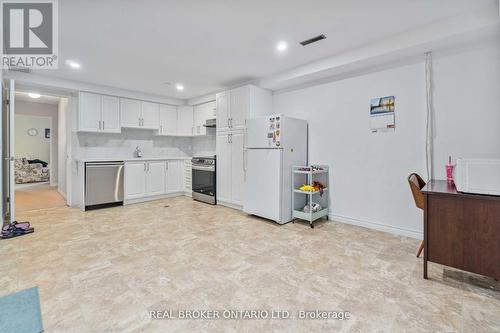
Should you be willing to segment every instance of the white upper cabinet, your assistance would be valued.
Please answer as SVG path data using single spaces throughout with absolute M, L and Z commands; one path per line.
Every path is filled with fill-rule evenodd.
M 242 86 L 244 87 L 237 88 L 230 91 L 230 128 L 243 128 L 245 125 L 245 121 L 250 114 L 250 86 Z
M 215 108 L 215 101 L 212 101 L 194 106 L 194 122 L 193 120 L 194 135 L 207 135 L 207 128 L 204 126 L 207 120 L 215 118 L 214 112 Z
M 101 104 L 102 106 L 102 113 L 101 117 L 102 121 L 102 129 L 104 132 L 121 133 L 120 118 L 120 105 L 118 97 L 110 96 L 102 96 Z
M 159 130 L 158 134 L 160 135 L 175 136 L 177 133 L 177 107 L 170 105 L 165 105 L 161 104 L 159 108 Z
M 147 129 L 159 129 L 159 104 L 155 103 L 147 102 L 142 102 L 141 104 L 142 114 L 141 112 L 142 120 L 142 126 L 140 127 Z
M 124 98 L 120 98 L 121 120 L 121 126 L 124 127 L 146 129 L 159 129 L 159 104 L 155 103 L 142 101 Z
M 120 108 L 121 126 L 124 127 L 140 128 L 142 123 L 141 108 L 141 101 L 137 100 L 130 99 L 124 98 L 120 98 Z
M 78 126 L 78 131 L 95 132 L 120 133 L 120 111 L 117 97 L 101 95 L 92 93 L 80 92 L 79 97 Z
M 177 134 L 181 136 L 192 136 L 193 134 L 193 107 L 191 106 L 178 106 L 177 111 L 178 111 L 177 116 L 178 121 L 177 124 Z
M 217 116 L 216 125 L 218 130 L 225 130 L 229 129 L 229 117 L 230 119 L 229 110 L 229 98 L 231 92 L 227 91 L 216 94 L 216 112 Z
M 242 87 L 236 88 L 229 91 L 223 92 L 216 95 L 217 130 L 236 130 L 245 128 L 247 119 L 272 113 L 272 92 L 253 85 L 247 85 Z
M 79 97 L 79 118 L 78 127 L 79 131 L 83 131 L 98 132 L 101 130 L 101 96 L 96 94 L 88 93 L 84 92 L 80 92 Z

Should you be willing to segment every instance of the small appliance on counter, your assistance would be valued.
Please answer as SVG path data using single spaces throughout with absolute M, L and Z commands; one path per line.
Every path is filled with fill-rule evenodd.
M 215 205 L 217 201 L 216 200 L 216 156 L 202 157 L 192 157 L 192 196 L 194 200 L 201 201 L 210 204 Z
M 456 164 L 453 173 L 453 178 L 457 191 L 477 194 L 496 195 L 500 196 L 500 159 L 470 159 L 460 158 L 456 160 Z

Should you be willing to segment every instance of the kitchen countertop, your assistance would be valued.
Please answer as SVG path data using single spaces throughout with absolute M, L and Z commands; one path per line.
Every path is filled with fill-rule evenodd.
M 153 157 L 131 158 L 132 157 L 124 158 L 120 158 L 116 157 L 118 158 L 83 158 L 77 159 L 78 161 L 83 162 L 104 162 L 121 161 L 125 162 L 144 161 L 151 161 L 172 160 L 191 160 L 191 157 Z

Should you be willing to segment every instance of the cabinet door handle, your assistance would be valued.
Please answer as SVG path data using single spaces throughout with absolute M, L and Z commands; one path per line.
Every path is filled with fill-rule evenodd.
M 101 130 L 101 120 L 99 120 L 98 123 L 99 130 Z
M 105 121 L 102 121 L 102 130 L 105 130 Z

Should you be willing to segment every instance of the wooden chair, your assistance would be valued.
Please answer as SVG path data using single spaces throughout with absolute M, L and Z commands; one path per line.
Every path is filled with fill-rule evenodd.
M 421 209 L 424 210 L 424 196 L 421 190 L 426 184 L 424 180 L 417 174 L 413 173 L 408 176 L 408 182 L 410 186 L 416 206 Z M 418 250 L 417 255 L 416 253 L 417 258 L 419 257 L 424 247 L 424 242 L 422 241 Z

